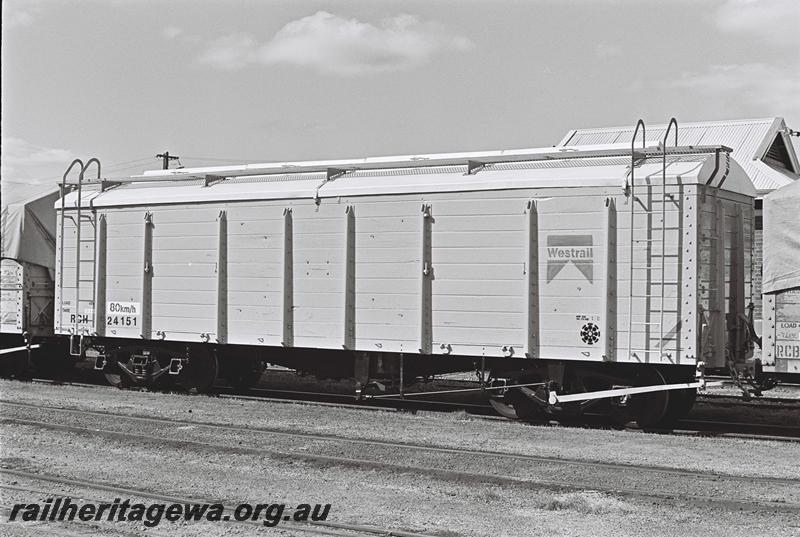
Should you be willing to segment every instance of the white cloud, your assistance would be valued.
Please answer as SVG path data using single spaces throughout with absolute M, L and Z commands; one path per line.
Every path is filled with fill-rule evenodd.
M 717 101 L 721 106 L 729 106 L 734 116 L 738 110 L 744 109 L 749 113 L 767 116 L 771 115 L 796 116 L 800 115 L 800 79 L 794 70 L 797 66 L 776 65 L 763 63 L 711 65 L 706 71 L 697 73 L 685 73 L 671 83 L 672 87 L 692 91 L 705 100 Z
M 28 26 L 32 24 L 34 20 L 33 16 L 30 12 L 20 11 L 13 11 L 4 17 L 3 25 L 9 28 Z
M 198 61 L 221 69 L 232 70 L 241 68 L 250 63 L 258 61 L 258 44 L 254 38 L 247 34 L 234 34 L 219 38 L 213 41 L 204 53 L 199 57 Z
M 595 53 L 598 58 L 603 59 L 608 59 L 621 56 L 623 51 L 620 46 L 606 43 L 598 43 L 595 48 Z
M 3 205 L 25 198 L 31 194 L 55 187 L 59 183 L 66 168 L 75 157 L 71 151 L 63 149 L 46 147 L 33 144 L 19 138 L 3 136 L 0 140 L 0 177 L 2 181 L 2 201 Z
M 12 28 L 29 26 L 34 23 L 37 17 L 42 10 L 42 2 L 39 0 L 4 0 L 2 3 L 2 23 L 4 28 L 8 29 Z
M 797 47 L 797 33 L 800 26 L 800 3 L 796 0 L 726 0 L 715 12 L 715 23 L 720 30 L 730 33 L 748 35 L 789 47 Z
M 170 25 L 166 27 L 162 30 L 162 35 L 167 39 L 171 40 L 176 38 L 183 34 L 183 30 L 178 27 Z
M 161 30 L 161 36 L 166 40 L 178 43 L 193 45 L 200 45 L 206 41 L 201 36 L 192 34 L 187 32 L 181 27 L 173 25 L 168 25 Z
M 4 180 L 12 182 L 53 183 L 61 178 L 61 175 L 74 157 L 73 153 L 67 149 L 50 148 L 33 144 L 19 138 L 3 136 L 0 142 L 0 148 L 2 152 L 0 159 L 0 174 Z
M 215 40 L 200 56 L 199 62 L 223 69 L 236 69 L 251 64 L 285 64 L 313 69 L 324 74 L 352 75 L 402 70 L 426 63 L 434 54 L 444 51 L 465 51 L 475 46 L 469 39 L 453 34 L 440 24 L 421 21 L 413 15 L 401 15 L 383 20 L 377 25 L 355 19 L 348 19 L 323 11 L 288 23 L 263 44 L 248 34 L 235 34 Z

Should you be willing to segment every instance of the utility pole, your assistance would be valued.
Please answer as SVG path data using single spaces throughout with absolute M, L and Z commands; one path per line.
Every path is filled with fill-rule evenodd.
M 169 162 L 173 160 L 178 160 L 179 158 L 178 156 L 174 156 L 170 155 L 168 151 L 165 151 L 164 153 L 156 155 L 156 158 L 161 158 L 163 162 L 162 169 L 166 170 L 169 169 Z

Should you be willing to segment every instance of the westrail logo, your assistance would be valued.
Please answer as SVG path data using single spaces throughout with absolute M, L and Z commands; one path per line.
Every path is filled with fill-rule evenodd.
M 547 283 L 551 282 L 570 261 L 589 282 L 593 284 L 593 240 L 592 235 L 549 235 L 547 239 Z

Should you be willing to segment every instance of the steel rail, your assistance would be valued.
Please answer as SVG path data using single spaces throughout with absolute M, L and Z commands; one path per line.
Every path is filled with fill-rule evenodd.
M 501 418 L 491 406 L 456 402 L 402 399 L 372 400 L 371 404 L 356 403 L 352 395 L 339 394 L 328 392 L 315 392 L 292 390 L 281 390 L 258 388 L 248 392 L 262 395 L 246 395 L 232 390 L 228 393 L 216 392 L 208 395 L 216 397 L 269 403 L 310 405 L 370 411 L 413 411 L 449 412 L 466 411 L 474 419 L 510 422 L 507 418 Z M 653 428 L 641 429 L 610 422 L 605 414 L 585 413 L 576 418 L 554 417 L 528 422 L 534 425 L 558 425 L 566 427 L 616 428 L 649 433 L 723 437 L 756 440 L 771 440 L 795 443 L 800 441 L 800 426 L 773 424 L 700 420 L 689 418 L 677 420 L 672 428 Z M 32 379 L 33 383 L 55 384 L 117 391 L 118 388 L 101 384 L 66 383 L 43 379 Z M 781 405 L 784 400 L 778 400 L 769 408 L 795 410 L 800 401 L 788 400 L 789 404 Z M 33 404 L 0 399 L 0 404 L 14 404 L 66 410 L 61 407 Z M 708 395 L 701 395 L 697 405 L 710 403 L 713 407 L 722 404 L 737 406 L 736 404 L 702 400 Z M 738 406 L 746 408 L 759 408 L 757 404 L 739 401 Z M 103 411 L 86 411 L 103 415 Z M 781 434 L 777 431 L 784 431 L 790 434 Z M 691 427 L 702 424 L 703 428 Z M 751 431 L 763 431 L 758 434 Z
M 421 392 L 410 392 L 394 394 L 366 395 L 364 399 L 388 399 L 410 397 L 424 395 L 435 395 L 472 392 L 477 391 L 484 391 L 499 390 L 522 387 L 545 386 L 546 383 L 541 382 L 539 383 L 515 384 L 489 387 L 467 388 L 435 391 Z
M 121 418 L 140 423 L 147 423 L 159 425 L 193 426 L 225 431 L 267 435 L 318 441 L 344 442 L 366 446 L 374 446 L 451 455 L 463 455 L 520 460 L 538 463 L 556 463 L 584 467 L 597 467 L 616 470 L 625 469 L 643 470 L 672 475 L 698 475 L 697 471 L 654 465 L 645 465 L 607 462 L 550 456 L 535 455 L 506 451 L 486 450 L 376 439 L 358 437 L 354 438 L 336 434 L 289 431 L 280 428 L 254 427 L 202 421 L 165 418 L 156 418 L 149 416 L 124 414 L 115 412 L 65 408 L 48 405 L 40 405 L 0 400 L 0 406 L 5 405 L 42 409 L 51 411 L 117 419 Z M 715 473 L 711 472 L 706 475 L 745 480 L 759 479 L 781 483 L 800 483 L 800 479 L 769 477 L 760 477 L 756 478 Z M 1 423 L 14 418 L 0 418 Z M 58 425 L 66 428 L 71 426 Z

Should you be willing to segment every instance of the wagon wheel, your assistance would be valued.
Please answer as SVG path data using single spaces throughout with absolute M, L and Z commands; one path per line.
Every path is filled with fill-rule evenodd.
M 545 420 L 547 416 L 542 406 L 535 401 L 536 398 L 546 400 L 546 396 L 539 390 L 533 390 L 529 388 L 512 388 L 504 395 L 499 397 L 495 396 L 491 397 L 489 402 L 499 414 L 510 419 L 519 419 L 525 421 L 535 422 Z M 537 382 L 541 381 L 540 376 L 532 376 L 528 374 L 512 380 L 512 384 L 524 384 Z
M 66 339 L 56 341 L 50 340 L 45 341 L 42 347 L 34 352 L 32 356 L 32 366 L 36 374 L 42 374 L 47 375 L 55 380 L 60 381 L 67 379 L 72 375 L 76 359 L 69 354 L 69 347 Z
M 214 350 L 205 346 L 194 346 L 189 351 L 189 357 L 188 362 L 184 363 L 176 379 L 177 384 L 187 391 L 193 393 L 200 393 L 208 391 L 216 380 L 218 371 L 218 364 L 216 354 Z
M 28 377 L 28 360 L 27 351 L 20 351 L 8 354 L 0 360 L 0 377 L 22 379 Z
M 683 390 L 673 390 L 669 392 L 670 398 L 666 414 L 661 421 L 661 425 L 668 426 L 672 426 L 679 420 L 684 418 L 691 410 L 696 400 L 697 394 L 697 389 L 685 389 Z M 684 367 L 684 371 L 680 372 L 671 370 L 665 372 L 665 378 L 668 383 L 681 383 L 694 381 L 694 370 L 689 368 L 688 372 Z
M 673 390 L 669 392 L 670 398 L 666 414 L 661 420 L 661 424 L 667 426 L 673 425 L 679 420 L 684 418 L 692 408 L 695 402 L 697 395 L 697 389 L 687 389 L 685 390 Z
M 626 405 L 628 416 L 642 428 L 650 428 L 662 425 L 670 405 L 671 395 L 670 391 L 659 391 L 640 394 L 631 395 Z M 655 367 L 641 367 L 631 381 L 631 386 L 648 386 L 666 384 L 664 377 Z
M 571 365 L 565 370 L 564 385 L 567 394 L 576 394 L 606 390 L 621 382 L 618 376 L 590 367 Z M 565 418 L 576 418 L 582 415 L 586 410 L 606 409 L 609 401 L 602 399 L 562 403 L 558 404 L 560 414 Z
M 535 422 L 540 422 L 548 419 L 548 415 L 543 404 L 547 404 L 548 396 L 547 390 L 542 386 L 513 388 L 506 397 L 512 404 L 519 418 L 526 421 Z M 527 384 L 539 382 L 543 380 L 541 375 L 535 375 L 527 374 L 514 381 L 515 384 Z
M 543 408 L 522 391 L 522 389 L 516 388 L 514 391 L 512 398 L 513 403 L 512 404 L 520 420 L 532 422 L 540 422 L 547 419 L 547 415 Z
M 223 375 L 234 387 L 241 388 L 249 388 L 255 385 L 260 379 L 265 369 L 265 363 L 262 359 L 248 357 L 246 358 L 238 358 L 230 357 L 226 362 L 223 358 Z
M 515 409 L 511 406 L 500 401 L 493 397 L 488 400 L 490 404 L 500 415 L 509 419 L 519 419 Z

